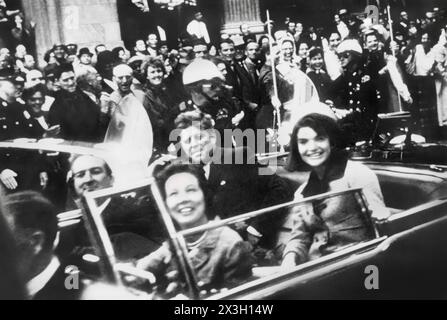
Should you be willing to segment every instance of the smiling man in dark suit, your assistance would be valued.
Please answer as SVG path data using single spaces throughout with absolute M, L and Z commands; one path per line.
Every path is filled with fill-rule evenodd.
M 48 120 L 50 125 L 60 125 L 61 131 L 61 137 L 65 139 L 70 140 L 93 142 L 99 142 L 103 140 L 107 126 L 106 119 L 102 115 L 100 106 L 97 104 L 77 86 L 74 71 L 72 66 L 67 64 L 63 64 L 56 69 L 55 74 L 55 78 L 62 89 L 56 94 L 56 98 L 48 115 Z
M 249 150 L 240 148 L 235 149 L 229 148 L 225 149 L 218 146 L 211 116 L 195 111 L 180 113 L 175 123 L 180 137 L 181 157 L 186 161 L 202 165 L 213 195 L 212 206 L 215 215 L 224 219 L 255 210 L 286 202 L 291 200 L 291 191 L 285 181 L 275 174 L 265 175 L 259 175 L 260 166 L 255 161 Z M 278 221 L 282 221 L 276 214 L 270 214 L 261 217 L 249 225 L 239 226 L 238 231 L 244 236 L 249 234 L 259 238 L 266 247 L 270 245 L 277 233 Z M 230 158 L 230 163 L 227 162 Z

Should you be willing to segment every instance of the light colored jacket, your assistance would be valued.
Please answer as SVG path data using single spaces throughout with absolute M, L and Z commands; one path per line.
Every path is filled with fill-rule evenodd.
M 291 233 L 283 253 L 283 257 L 291 252 L 297 253 L 297 264 L 318 258 L 324 255 L 335 251 L 341 247 L 359 242 L 374 237 L 368 225 L 368 221 L 362 216 L 360 207 L 354 196 L 350 194 L 326 199 L 310 204 L 305 204 L 291 208 L 285 227 L 291 229 Z M 339 191 L 351 188 L 362 188 L 373 217 L 381 219 L 387 218 L 391 213 L 385 206 L 377 177 L 374 172 L 361 163 L 348 161 L 343 177 L 329 182 L 330 191 Z M 297 191 L 295 195 L 296 200 L 303 198 L 302 193 L 306 185 L 306 182 Z

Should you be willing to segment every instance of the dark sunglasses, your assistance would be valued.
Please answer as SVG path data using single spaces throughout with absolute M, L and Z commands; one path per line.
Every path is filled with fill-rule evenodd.
M 346 59 L 350 57 L 350 53 L 346 52 L 342 53 L 336 55 L 340 58 L 342 58 Z

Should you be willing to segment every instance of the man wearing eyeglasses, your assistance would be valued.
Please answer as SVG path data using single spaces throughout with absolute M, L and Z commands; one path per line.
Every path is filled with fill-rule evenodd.
M 113 80 L 117 86 L 117 90 L 114 91 L 110 96 L 111 101 L 117 106 L 121 100 L 125 97 L 130 94 L 135 96 L 142 103 L 144 99 L 144 91 L 135 88 L 134 80 L 133 71 L 131 67 L 125 64 L 121 64 L 114 67 L 113 72 Z

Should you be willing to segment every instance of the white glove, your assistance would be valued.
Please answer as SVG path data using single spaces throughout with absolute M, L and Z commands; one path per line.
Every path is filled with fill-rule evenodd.
M 244 111 L 242 111 L 236 115 L 232 118 L 232 124 L 235 126 L 237 126 L 240 122 L 245 116 L 245 115 Z
M 42 188 L 42 189 L 46 189 L 47 188 L 49 179 L 48 174 L 47 172 L 42 172 L 39 174 L 40 180 L 40 184 Z
M 438 43 L 439 44 L 443 46 L 446 45 L 447 41 L 445 29 L 442 29 L 441 32 Z
M 288 269 L 292 268 L 296 266 L 296 259 L 295 261 L 296 254 L 292 252 L 290 253 L 288 253 L 284 258 L 281 264 L 281 267 L 287 269 Z
M 275 109 L 279 109 L 281 106 L 282 105 L 278 97 L 277 96 L 273 96 L 271 99 L 271 102 L 273 106 Z
M 4 169 L 0 174 L 0 179 L 1 181 L 8 190 L 15 190 L 18 186 L 18 184 L 15 178 L 18 176 L 17 173 L 9 169 Z

